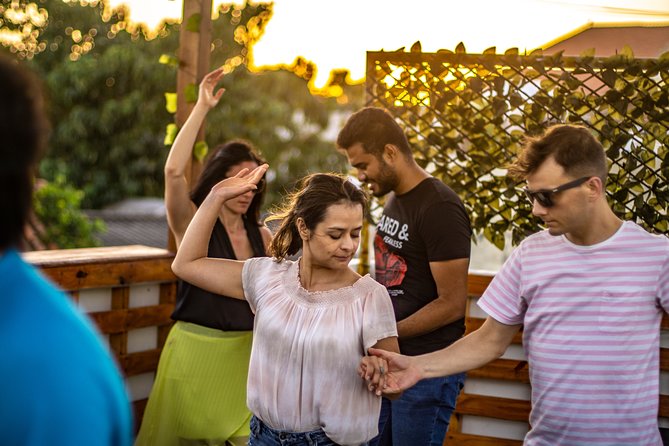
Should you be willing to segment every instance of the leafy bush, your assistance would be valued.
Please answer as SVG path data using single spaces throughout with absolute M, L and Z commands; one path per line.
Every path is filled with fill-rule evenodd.
M 99 246 L 101 242 L 94 236 L 105 230 L 105 225 L 101 220 L 88 218 L 81 209 L 81 205 L 84 195 L 83 191 L 67 185 L 64 176 L 58 176 L 54 181 L 41 183 L 36 191 L 34 198 L 34 207 L 37 218 L 43 224 L 45 231 L 38 236 L 47 245 L 54 245 L 60 248 L 77 248 Z

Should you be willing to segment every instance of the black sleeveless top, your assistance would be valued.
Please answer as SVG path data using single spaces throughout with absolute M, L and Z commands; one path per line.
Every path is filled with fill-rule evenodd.
M 245 331 L 253 329 L 254 316 L 247 301 L 219 295 L 206 291 L 187 282 L 179 280 L 175 309 L 171 316 L 173 320 L 188 322 L 225 331 Z M 227 233 L 221 222 L 217 219 L 209 242 L 208 257 L 236 259 L 233 248 Z M 253 252 L 253 257 L 267 256 L 260 231 L 258 226 L 244 219 L 244 224 Z

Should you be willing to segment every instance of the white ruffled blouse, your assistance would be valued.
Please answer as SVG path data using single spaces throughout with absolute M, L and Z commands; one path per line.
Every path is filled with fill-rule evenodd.
M 250 410 L 265 423 L 275 429 L 294 432 L 306 432 L 322 428 L 329 438 L 341 445 L 356 445 L 369 441 L 377 434 L 377 425 L 381 399 L 368 390 L 364 381 L 357 374 L 357 368 L 362 357 L 368 349 L 382 339 L 397 336 L 396 324 L 392 305 L 386 289 L 367 274 L 352 285 L 334 290 L 310 292 L 302 287 L 299 280 L 299 261 L 276 261 L 270 258 L 252 258 L 245 262 L 242 275 L 244 293 L 255 315 L 254 334 L 247 389 L 247 403 Z

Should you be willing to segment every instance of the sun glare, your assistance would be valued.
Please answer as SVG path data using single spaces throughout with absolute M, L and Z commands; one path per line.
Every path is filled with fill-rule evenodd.
M 517 48 L 521 54 L 545 44 L 589 23 L 662 21 L 669 22 L 669 6 L 666 0 L 490 0 L 472 0 L 460 2 L 439 2 L 427 0 L 383 0 L 382 8 L 379 1 L 341 0 L 274 0 L 273 13 L 264 33 L 252 49 L 254 69 L 291 65 L 300 57 L 318 66 L 312 83 L 317 89 L 325 86 L 333 70 L 348 69 L 351 81 L 361 81 L 365 77 L 366 51 L 408 49 L 415 41 L 421 41 L 422 51 L 453 50 L 461 41 L 469 52 L 481 52 L 493 46 L 501 53 L 510 48 Z M 183 6 L 182 0 L 106 0 L 112 8 L 124 3 L 130 7 L 130 21 L 144 23 L 148 29 L 154 28 L 165 18 L 180 19 Z M 231 3 L 215 0 L 213 11 L 222 3 Z M 244 5 L 244 0 L 232 1 Z

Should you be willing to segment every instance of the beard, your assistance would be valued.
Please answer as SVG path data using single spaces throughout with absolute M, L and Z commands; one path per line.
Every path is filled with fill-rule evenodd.
M 396 189 L 399 184 L 399 176 L 396 171 L 391 168 L 388 164 L 381 160 L 379 173 L 377 178 L 372 180 L 377 186 L 376 190 L 371 192 L 374 197 L 381 197 Z

